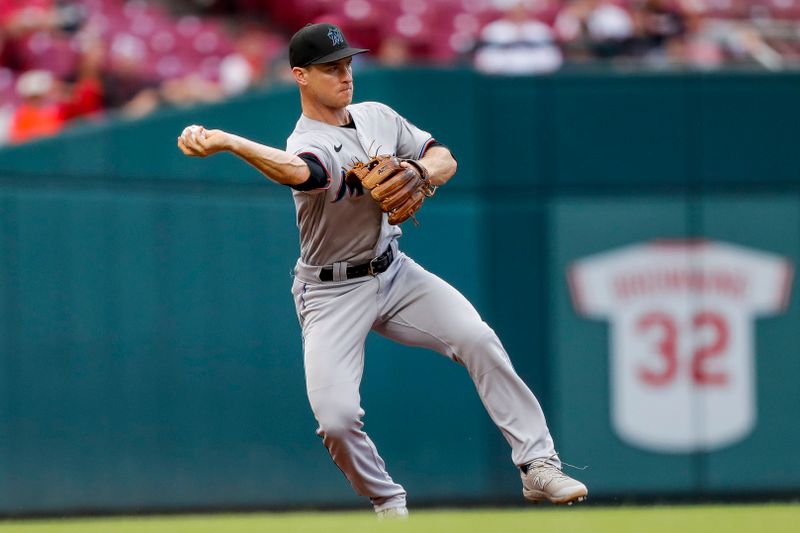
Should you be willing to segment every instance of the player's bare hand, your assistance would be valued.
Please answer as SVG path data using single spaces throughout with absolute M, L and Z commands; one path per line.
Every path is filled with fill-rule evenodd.
M 195 157 L 205 157 L 227 149 L 228 145 L 229 135 L 225 132 L 221 130 L 208 130 L 199 125 L 192 125 L 185 128 L 177 140 L 177 144 L 180 149 L 185 155 Z

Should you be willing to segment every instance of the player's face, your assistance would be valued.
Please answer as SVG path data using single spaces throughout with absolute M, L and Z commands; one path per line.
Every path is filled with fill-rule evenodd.
M 352 58 L 348 57 L 337 61 L 316 65 L 311 65 L 308 69 L 308 87 L 310 91 L 318 101 L 327 107 L 334 108 L 343 108 L 352 102 L 353 92 Z

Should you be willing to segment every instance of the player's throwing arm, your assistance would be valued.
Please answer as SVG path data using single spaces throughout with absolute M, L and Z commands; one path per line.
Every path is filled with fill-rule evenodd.
M 177 139 L 177 145 L 184 154 L 191 157 L 205 157 L 224 151 L 232 153 L 253 166 L 266 176 L 277 183 L 290 186 L 302 183 L 308 179 L 310 172 L 306 163 L 298 157 L 285 151 L 270 147 L 218 129 L 207 129 L 200 125 L 190 125 L 185 128 Z

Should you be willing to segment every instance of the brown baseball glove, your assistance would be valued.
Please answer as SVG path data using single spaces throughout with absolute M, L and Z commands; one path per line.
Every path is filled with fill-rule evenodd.
M 357 179 L 365 189 L 370 190 L 373 198 L 379 203 L 382 210 L 388 214 L 388 222 L 393 225 L 399 224 L 412 217 L 416 225 L 415 213 L 420 209 L 425 198 L 433 196 L 436 188 L 430 181 L 427 170 L 418 161 L 401 159 L 394 156 L 380 155 L 372 158 L 366 163 L 356 162 L 346 174 L 346 180 L 352 184 Z M 401 165 L 405 161 L 409 166 Z

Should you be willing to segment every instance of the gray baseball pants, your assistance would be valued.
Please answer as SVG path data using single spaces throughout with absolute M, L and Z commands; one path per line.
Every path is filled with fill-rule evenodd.
M 357 494 L 369 497 L 376 511 L 405 505 L 406 493 L 402 486 L 392 480 L 372 441 L 363 430 L 359 388 L 364 366 L 365 339 L 370 330 L 403 344 L 432 349 L 465 366 L 489 415 L 512 447 L 512 461 L 517 465 L 555 454 L 554 447 L 541 407 L 533 394 L 516 373 L 507 354 L 495 333 L 480 317 L 476 310 L 456 289 L 424 269 L 404 254 L 398 253 L 388 270 L 375 276 L 323 283 L 316 276 L 317 269 L 297 263 L 292 291 L 303 335 L 305 372 L 308 397 L 319 427 L 317 431 L 333 460 L 349 480 Z

